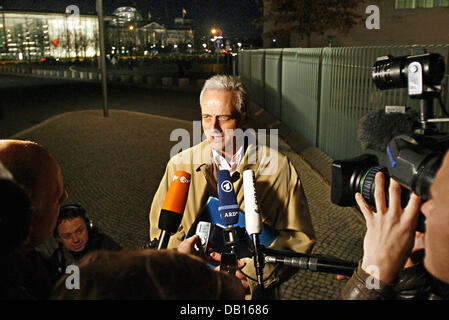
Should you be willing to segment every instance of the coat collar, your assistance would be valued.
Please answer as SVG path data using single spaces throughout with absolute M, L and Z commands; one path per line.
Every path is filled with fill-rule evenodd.
M 207 184 L 207 188 L 210 195 L 218 196 L 217 185 L 217 168 L 213 160 L 212 150 L 208 141 L 206 140 L 202 142 L 201 148 L 203 153 L 208 155 L 204 161 L 200 165 L 196 167 L 195 171 L 202 173 L 206 180 Z M 241 178 L 244 170 L 251 169 L 255 172 L 257 172 L 259 165 L 259 161 L 257 161 L 257 153 L 258 149 L 256 145 L 248 143 L 248 139 L 245 139 L 244 146 L 244 154 L 242 159 L 235 173 L 233 173 L 232 178 L 233 182 L 235 182 Z

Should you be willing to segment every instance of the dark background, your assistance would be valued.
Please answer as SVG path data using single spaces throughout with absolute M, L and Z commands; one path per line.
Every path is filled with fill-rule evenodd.
M 251 38 L 258 37 L 261 33 L 262 29 L 255 26 L 252 22 L 258 17 L 262 15 L 262 0 L 164 0 L 160 1 L 150 0 L 103 0 L 104 11 L 106 15 L 110 15 L 117 8 L 121 6 L 134 6 L 145 19 L 151 12 L 152 20 L 161 23 L 168 28 L 172 27 L 175 17 L 181 17 L 183 7 L 187 12 L 185 18 L 192 19 L 194 30 L 200 34 L 205 34 L 214 26 L 221 28 L 225 37 L 244 37 Z M 5 10 L 51 12 L 65 12 L 65 8 L 70 5 L 77 5 L 80 9 L 80 14 L 96 14 L 96 0 L 0 0 L 0 5 Z

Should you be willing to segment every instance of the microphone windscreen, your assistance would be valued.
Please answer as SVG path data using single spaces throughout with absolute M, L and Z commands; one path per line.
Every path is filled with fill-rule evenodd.
M 217 186 L 219 198 L 219 205 L 218 210 L 222 221 L 224 225 L 232 225 L 237 223 L 238 221 L 239 206 L 238 206 L 235 192 L 230 175 L 229 170 L 219 170 L 217 173 Z
M 253 170 L 249 169 L 244 171 L 243 174 L 244 199 L 245 205 L 245 224 L 248 234 L 260 234 L 262 230 L 262 223 L 259 208 L 256 190 L 255 183 L 255 179 Z
M 383 153 L 386 152 L 386 148 L 393 138 L 403 134 L 410 135 L 414 133 L 414 129 L 419 125 L 419 114 L 417 111 L 410 109 L 403 113 L 386 113 L 383 108 L 369 113 L 360 119 L 358 130 L 358 139 L 363 150 L 369 149 Z
M 168 190 L 162 207 L 158 225 L 159 229 L 168 231 L 173 233 L 176 232 L 180 224 L 185 208 L 187 200 L 188 195 L 191 176 L 189 173 L 182 171 L 178 171 L 173 178 L 170 186 Z

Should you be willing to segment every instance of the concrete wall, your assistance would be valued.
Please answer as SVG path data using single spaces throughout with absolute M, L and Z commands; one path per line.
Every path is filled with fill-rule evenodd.
M 363 21 L 354 27 L 346 34 L 339 33 L 331 30 L 322 35 L 314 34 L 311 39 L 311 47 L 324 47 L 329 46 L 328 36 L 336 36 L 331 46 L 346 47 L 358 46 L 395 45 L 430 44 L 444 44 L 449 43 L 449 8 L 407 9 L 395 10 L 395 0 L 365 0 L 360 3 L 358 13 L 364 17 Z M 377 5 L 380 10 L 380 29 L 367 30 L 365 22 L 369 15 L 364 12 L 369 5 Z M 292 34 L 290 38 L 290 47 L 307 47 L 306 39 L 301 39 L 298 35 Z M 264 39 L 264 47 L 272 47 L 271 39 Z

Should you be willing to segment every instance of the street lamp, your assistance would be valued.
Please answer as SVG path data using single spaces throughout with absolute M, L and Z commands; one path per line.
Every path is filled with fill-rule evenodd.
M 136 28 L 132 25 L 130 25 L 129 28 L 130 31 L 132 31 Z

